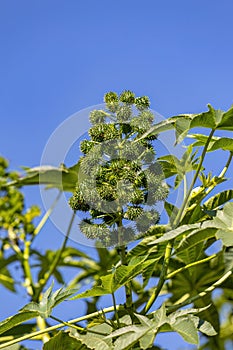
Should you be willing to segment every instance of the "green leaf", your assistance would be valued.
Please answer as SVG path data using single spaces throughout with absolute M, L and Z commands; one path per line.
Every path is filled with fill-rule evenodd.
M 180 162 L 178 158 L 176 156 L 172 155 L 167 155 L 158 158 L 158 161 L 162 168 L 165 178 L 168 178 L 173 176 L 177 174 L 180 167 Z
M 72 300 L 81 298 L 101 296 L 114 293 L 118 289 L 123 286 L 128 282 L 138 275 L 142 273 L 148 266 L 155 263 L 155 259 L 150 259 L 150 260 L 134 265 L 125 266 L 123 265 L 115 269 L 113 273 L 107 275 L 100 278 L 99 284 L 88 290 L 75 296 L 75 297 L 71 298 Z
M 90 289 L 75 296 L 70 299 L 73 300 L 83 298 L 93 297 L 102 296 L 107 294 L 111 294 L 113 293 L 112 289 L 113 281 L 113 274 L 109 274 L 100 278 L 100 285 L 95 286 Z
M 172 239 L 174 239 L 180 236 L 188 233 L 198 228 L 200 228 L 200 224 L 192 224 L 188 225 L 183 225 L 173 230 L 169 231 L 166 233 L 161 237 L 147 244 L 149 244 L 150 245 L 159 243 L 168 241 Z
M 65 350 L 63 349 L 72 350 L 86 350 L 90 349 L 90 348 L 83 344 L 82 343 L 82 342 L 78 340 L 73 337 L 70 337 L 68 333 L 60 331 L 60 332 L 43 345 L 43 350 Z
M 151 330 L 146 327 L 128 326 L 129 327 L 124 327 L 129 329 L 125 330 L 125 334 L 122 335 L 118 337 L 114 344 L 114 350 L 128 350 L 149 332 Z M 112 334 L 114 336 L 115 336 L 117 332 L 117 331 Z M 119 331 L 122 330 L 121 328 Z M 131 328 L 132 330 L 132 331 L 130 330 Z
M 190 116 L 185 117 L 184 115 L 182 118 L 178 118 L 175 123 L 176 135 L 176 144 L 180 143 L 187 135 L 190 129 L 190 122 L 191 124 Z
M 186 318 L 179 318 L 172 324 L 170 324 L 173 330 L 181 335 L 183 339 L 189 343 L 193 344 L 198 345 L 199 341 L 198 335 L 198 331 L 193 320 L 190 318 L 184 317 Z
M 199 332 L 200 331 L 208 336 L 213 336 L 217 335 L 217 333 L 211 324 L 212 323 L 207 322 L 209 321 L 204 321 L 199 328 Z
M 186 237 L 182 239 L 177 248 L 176 251 L 178 253 L 186 249 L 189 249 L 194 246 L 215 236 L 217 229 L 212 227 L 210 228 L 199 229 L 194 231 L 193 231 L 186 236 Z
M 0 334 L 4 333 L 9 330 L 22 323 L 31 319 L 35 318 L 40 315 L 39 314 L 37 311 L 22 311 L 17 314 L 8 318 L 1 322 L 0 323 Z
M 79 179 L 80 174 L 79 173 L 79 169 L 80 165 L 78 163 L 73 166 L 67 169 L 63 164 L 59 167 L 47 166 L 40 166 L 28 169 L 25 176 L 13 182 L 9 183 L 9 185 L 21 186 L 30 185 L 45 185 L 49 188 L 57 188 L 63 191 L 73 192 Z
M 224 137 L 220 138 L 211 144 L 211 146 L 208 150 L 209 152 L 214 151 L 219 149 L 223 150 L 227 150 L 228 151 L 233 152 L 233 139 L 231 138 Z
M 54 307 L 55 307 L 60 303 L 72 295 L 77 292 L 77 289 L 73 289 L 67 288 L 65 289 L 61 288 L 56 291 L 52 294 L 53 285 L 53 283 L 44 294 L 43 293 L 42 299 L 39 303 L 33 302 L 31 302 L 23 307 L 21 311 L 32 311 L 37 312 L 40 316 L 44 318 L 48 318 L 50 315 Z
M 190 128 L 201 127 L 209 128 L 214 129 L 217 127 L 221 120 L 224 113 L 224 112 L 220 110 L 215 110 L 209 103 L 208 105 L 209 111 L 198 114 L 194 114 L 192 117 L 192 120 L 190 124 Z
M 233 117 L 233 107 L 231 107 L 228 111 L 223 114 L 220 123 L 218 125 L 218 129 L 225 130 L 233 131 L 233 121 L 232 123 Z
M 37 324 L 35 323 L 23 323 L 25 324 L 20 324 L 1 334 L 1 337 L 12 336 L 17 337 L 21 336 L 25 334 L 28 334 L 35 331 L 37 326 Z
M 163 303 L 161 307 L 153 313 L 153 318 L 154 324 L 156 327 L 157 328 L 161 327 L 163 324 L 167 322 L 167 318 L 166 313 L 165 303 Z
M 207 149 L 207 152 L 210 152 L 221 149 L 222 150 L 227 150 L 231 152 L 233 152 L 233 140 L 232 138 L 222 137 L 212 137 Z M 208 137 L 208 136 L 200 134 L 192 134 L 187 136 L 190 138 L 192 138 L 198 140 L 192 145 L 195 146 L 203 146 L 206 144 Z
M 232 199 L 233 199 L 233 190 L 226 190 L 219 193 L 218 193 L 210 198 L 205 202 L 204 201 L 203 206 L 206 210 L 210 210 L 217 209 L 224 204 L 228 202 Z
M 110 345 L 110 346 L 106 343 L 110 340 L 107 339 L 105 342 L 105 338 L 103 338 L 100 336 L 95 335 L 88 333 L 88 335 L 79 335 L 78 340 L 79 340 L 89 348 L 91 349 L 100 350 L 110 350 L 114 348 Z
M 152 344 L 153 346 L 153 340 L 154 342 L 155 335 L 154 331 L 150 331 L 139 340 L 140 348 L 141 349 L 147 349 L 151 348 Z
M 1 284 L 6 288 L 11 291 L 13 292 L 17 291 L 15 289 L 15 282 L 10 273 L 6 268 L 1 268 L 0 277 L 0 284 Z
M 233 208 L 233 202 L 230 202 L 226 203 L 223 209 L 224 210 L 218 210 L 216 216 L 210 223 L 206 223 L 210 226 L 215 227 L 218 229 L 216 235 L 216 239 L 221 239 L 224 245 L 228 247 L 233 245 L 233 214 L 232 216 Z

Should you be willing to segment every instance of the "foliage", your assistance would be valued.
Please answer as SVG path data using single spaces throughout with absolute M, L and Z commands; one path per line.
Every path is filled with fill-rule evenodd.
M 222 320 L 222 310 L 232 309 L 233 231 L 233 190 L 228 188 L 226 174 L 231 165 L 233 146 L 232 139 L 218 134 L 218 130 L 233 132 L 233 107 L 226 112 L 214 109 L 210 104 L 207 112 L 174 116 L 155 125 L 148 96 L 138 97 L 130 91 L 125 91 L 120 95 L 110 91 L 104 98 L 106 109 L 91 111 L 90 116 L 91 126 L 88 139 L 81 142 L 80 147 L 83 154 L 78 163 L 71 167 L 39 167 L 27 170 L 23 177 L 8 170 L 8 162 L 0 157 L 0 226 L 1 230 L 0 283 L 11 291 L 16 292 L 12 268 L 18 264 L 23 272 L 22 284 L 30 301 L 18 313 L 0 323 L 0 348 L 23 349 L 21 342 L 35 337 L 43 342 L 43 349 L 113 349 L 117 350 L 132 349 L 160 349 L 156 336 L 162 332 L 176 332 L 187 342 L 201 349 L 224 350 L 228 341 L 233 341 L 232 332 L 233 327 L 231 310 Z M 35 220 L 40 213 L 38 207 L 25 208 L 24 197 L 21 191 L 22 186 L 41 184 L 71 193 L 70 205 L 75 210 L 61 248 L 56 251 L 48 250 L 42 254 L 37 248 L 35 242 L 38 235 L 43 233 L 43 227 L 53 208 L 46 213 L 35 226 Z M 97 239 L 96 250 L 98 258 L 94 258 L 87 253 L 67 245 L 72 223 L 77 210 L 85 212 L 86 218 L 80 223 L 80 229 L 87 237 Z M 156 158 L 156 139 L 158 134 L 174 129 L 177 143 L 185 139 L 189 145 L 180 158 L 170 154 Z M 67 321 L 56 318 L 54 308 L 66 299 L 84 299 L 87 306 L 86 314 Z M 215 152 L 227 159 L 219 174 L 212 174 L 208 169 L 208 152 Z M 183 199 L 178 208 L 168 196 L 168 186 L 183 193 Z M 164 199 L 168 220 L 164 223 L 160 222 L 155 203 Z M 99 310 L 97 305 L 99 299 L 108 294 L 112 296 L 112 306 Z M 77 274 L 68 282 L 63 278 L 68 267 L 76 268 Z M 122 288 L 126 299 L 118 303 L 116 291 Z M 54 292 L 51 279 L 64 286 Z M 79 287 L 88 283 L 89 288 L 79 293 Z M 191 173 L 192 178 L 189 186 L 187 178 Z M 128 242 L 136 238 L 132 247 Z M 50 320 L 56 321 L 55 325 L 50 326 Z M 208 133 L 200 133 L 203 127 Z M 105 248 L 112 245 L 116 248 Z

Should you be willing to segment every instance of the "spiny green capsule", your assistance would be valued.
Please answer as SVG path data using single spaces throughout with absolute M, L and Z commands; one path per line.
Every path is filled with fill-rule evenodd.
M 135 100 L 135 104 L 137 108 L 137 109 L 141 111 L 141 110 L 148 109 L 150 106 L 150 102 L 149 97 L 145 96 L 141 96 L 143 97 L 137 97 Z
M 134 104 L 135 100 L 135 95 L 132 91 L 128 90 L 126 90 L 122 92 L 120 96 L 120 101 L 127 104 Z
M 101 110 L 94 110 L 90 112 L 89 121 L 90 119 L 90 121 L 93 125 L 97 124 L 104 123 L 106 119 L 106 114 L 107 116 L 106 112 L 105 112 Z
M 128 206 L 126 211 L 124 215 L 124 218 L 130 220 L 134 220 L 140 216 L 143 212 L 143 209 L 139 206 Z

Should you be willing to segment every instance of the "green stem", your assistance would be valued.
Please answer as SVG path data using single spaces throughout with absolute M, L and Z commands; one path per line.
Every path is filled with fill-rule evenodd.
M 217 256 L 217 254 L 214 254 L 210 256 L 201 260 L 197 261 L 194 262 L 184 266 L 172 272 L 166 276 L 166 279 L 169 279 L 173 277 L 177 274 L 183 271 L 192 267 L 203 263 L 211 260 Z
M 119 329 L 120 327 L 120 325 L 118 312 L 116 306 L 116 302 L 115 295 L 116 294 L 112 293 L 113 304 L 114 306 L 115 316 L 117 323 Z
M 50 332 L 58 329 L 64 327 L 64 323 L 63 322 L 58 324 L 39 331 L 33 332 L 8 342 L 0 345 L 0 349 L 4 349 L 6 347 L 20 342 L 26 340 L 42 335 L 42 334 Z M 112 307 L 106 308 L 100 311 L 95 312 L 88 315 L 83 316 L 69 321 L 66 323 L 70 326 L 69 327 L 73 324 L 76 323 L 96 317 L 100 316 L 104 313 L 109 313 L 114 311 L 115 310 L 113 306 Z M 116 305 L 117 310 L 119 310 L 122 306 L 120 305 Z
M 118 251 L 120 256 L 121 262 L 122 265 L 126 266 L 128 265 L 126 251 L 126 245 L 124 245 L 122 237 L 121 228 L 122 226 L 123 228 L 122 222 L 122 218 L 123 217 L 119 216 L 117 224 L 118 228 L 118 242 L 119 246 Z M 128 310 L 132 309 L 133 302 L 132 301 L 132 289 L 131 282 L 129 282 L 125 284 L 126 306 L 126 307 Z M 117 210 L 120 214 L 122 212 L 122 208 L 120 207 L 119 206 Z
M 226 164 L 221 172 L 218 177 L 219 178 L 223 178 L 229 167 L 232 160 L 233 154 L 231 151 L 230 154 L 227 160 Z M 206 196 L 207 195 L 215 188 L 215 184 L 214 184 L 208 188 L 206 192 Z
M 71 230 L 75 217 L 76 212 L 74 211 L 72 214 L 72 216 L 68 227 L 66 235 L 61 248 L 58 250 L 53 262 L 50 267 L 47 273 L 45 273 L 44 278 L 39 281 L 39 288 L 37 289 L 37 293 L 34 294 L 34 298 L 33 299 L 34 301 L 38 301 L 39 296 L 47 282 L 54 272 L 58 264 L 64 250 L 66 246 Z
M 185 210 L 188 205 L 190 198 L 191 193 L 198 177 L 208 148 L 208 146 L 210 142 L 215 131 L 215 129 L 212 129 L 210 133 L 206 143 L 203 149 L 197 169 L 183 202 L 174 221 L 172 225 L 174 229 L 175 228 L 178 227 L 185 213 Z M 159 294 L 162 289 L 165 282 L 168 268 L 172 252 L 173 246 L 173 241 L 167 243 L 167 245 L 165 251 L 164 259 L 161 273 L 159 279 L 158 285 L 157 286 L 143 310 L 143 312 L 147 313 L 150 309 L 156 300 Z
M 192 297 L 188 298 L 183 302 L 169 307 L 167 309 L 168 313 L 174 312 L 175 311 L 180 308 L 190 304 L 194 302 L 194 301 L 203 297 L 214 290 L 214 289 L 218 287 L 226 280 L 232 275 L 233 271 L 229 271 L 222 276 L 222 277 L 209 287 L 207 288 L 203 291 Z
M 61 196 L 62 192 L 63 191 L 59 191 L 58 195 L 57 196 L 51 206 L 46 212 L 37 226 L 34 231 L 34 235 L 33 240 L 36 236 L 41 230 L 45 224 L 51 214 L 53 210 L 57 204 Z
M 166 277 L 168 267 L 172 250 L 173 245 L 172 242 L 169 242 L 166 247 L 165 252 L 165 254 L 162 269 L 157 287 L 156 288 L 152 294 L 150 298 L 142 312 L 145 313 L 147 313 L 150 309 L 156 300 L 164 284 Z
M 200 161 L 197 168 L 196 172 L 193 178 L 188 191 L 187 192 L 186 196 L 180 208 L 176 218 L 173 224 L 175 229 L 179 225 L 182 220 L 182 219 L 185 214 L 185 210 L 188 205 L 190 198 L 191 193 L 198 177 L 203 164 L 204 159 L 210 142 L 212 138 L 215 131 L 215 129 L 212 129 L 207 140 L 200 157 Z
M 63 323 L 64 326 L 67 326 L 75 329 L 82 332 L 86 332 L 95 334 L 105 336 L 109 335 L 106 333 L 104 333 L 96 331 L 91 330 L 87 328 L 86 330 L 85 328 L 72 324 L 71 324 L 68 322 L 62 320 L 54 316 L 50 315 L 50 318 L 58 322 Z
M 25 243 L 23 255 L 23 259 L 22 261 L 25 278 L 25 286 L 27 290 L 27 293 L 32 297 L 35 291 L 35 288 L 32 276 L 31 269 L 29 261 L 30 255 L 30 251 L 31 241 L 26 241 Z

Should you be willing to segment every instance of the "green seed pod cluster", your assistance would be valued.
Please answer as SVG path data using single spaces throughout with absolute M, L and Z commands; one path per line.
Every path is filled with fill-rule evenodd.
M 82 178 L 69 202 L 72 209 L 78 211 L 86 212 L 88 217 L 80 222 L 80 229 L 89 239 L 97 239 L 107 245 L 121 245 L 132 239 L 140 233 L 147 231 L 150 226 L 156 224 L 160 218 L 156 208 L 157 201 L 165 200 L 168 194 L 168 188 L 164 182 L 161 168 L 156 161 L 153 138 L 146 137 L 141 139 L 141 135 L 152 127 L 154 120 L 154 114 L 148 110 L 150 104 L 148 96 L 136 97 L 133 92 L 126 90 L 118 96 L 115 92 L 110 92 L 105 95 L 106 111 L 94 111 L 89 115 L 92 126 L 89 131 L 89 140 L 82 141 L 80 148 L 84 155 L 80 160 L 80 167 L 82 174 L 86 174 Z
M 148 97 L 146 96 L 142 96 L 144 97 L 137 97 L 135 100 L 135 104 L 137 108 L 137 109 L 141 111 L 149 108 L 150 106 L 150 102 Z
M 106 118 L 107 115 L 105 111 L 99 110 L 93 110 L 90 114 L 89 118 L 90 122 L 94 125 L 97 124 L 103 124 L 105 122 Z
M 4 158 L 0 156 L 0 228 L 6 235 L 5 241 L 6 243 L 10 236 L 15 238 L 18 243 L 22 240 L 23 241 L 26 237 L 27 234 L 34 234 L 35 228 L 33 222 L 34 218 L 40 215 L 40 209 L 36 206 L 32 206 L 25 211 L 24 195 L 14 186 L 6 186 L 8 182 L 10 182 L 13 180 L 18 180 L 19 176 L 17 172 L 8 171 L 8 161 Z M 3 238 L 3 235 L 0 236 Z

